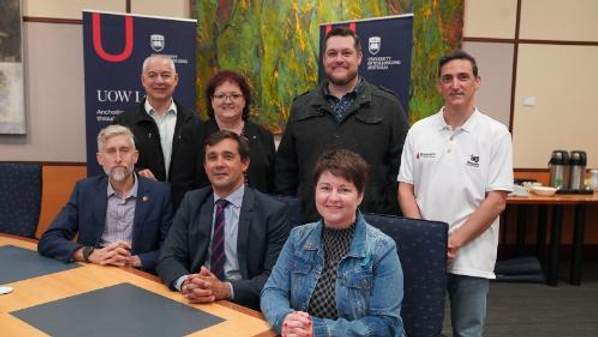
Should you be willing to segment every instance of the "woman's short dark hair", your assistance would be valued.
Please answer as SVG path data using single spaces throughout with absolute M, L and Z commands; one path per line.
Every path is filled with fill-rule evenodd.
M 369 170 L 369 166 L 365 160 L 358 154 L 349 150 L 343 149 L 330 149 L 321 154 L 317 162 L 316 162 L 313 174 L 313 182 L 314 186 L 317 185 L 319 178 L 324 172 L 328 171 L 334 175 L 341 177 L 354 184 L 359 193 L 363 193 L 367 182 Z
M 205 160 L 206 147 L 210 146 L 214 146 L 222 141 L 226 139 L 230 139 L 236 142 L 238 147 L 238 151 L 242 161 L 246 161 L 249 160 L 250 150 L 248 142 L 245 138 L 232 131 L 228 130 L 220 130 L 214 133 L 213 133 L 206 137 L 204 141 L 203 147 L 204 153 L 204 162 Z
M 242 120 L 248 120 L 250 109 L 252 102 L 252 97 L 250 88 L 244 76 L 234 71 L 228 70 L 221 70 L 214 75 L 209 81 L 205 93 L 207 103 L 208 115 L 210 118 L 214 118 L 214 111 L 211 102 L 211 100 L 215 92 L 216 88 L 226 82 L 230 82 L 238 85 L 243 95 L 245 102 L 245 106 L 242 113 Z

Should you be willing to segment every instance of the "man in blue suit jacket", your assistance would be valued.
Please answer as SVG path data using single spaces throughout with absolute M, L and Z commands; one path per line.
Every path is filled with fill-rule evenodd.
M 289 232 L 288 209 L 283 203 L 244 184 L 246 171 L 249 165 L 249 148 L 246 140 L 233 132 L 221 130 L 207 137 L 204 146 L 204 167 L 212 186 L 188 192 L 181 203 L 161 253 L 157 271 L 166 285 L 181 292 L 191 303 L 205 303 L 226 299 L 258 310 L 261 290 L 268 277 Z
M 136 267 L 148 271 L 154 271 L 161 245 L 172 222 L 172 207 L 170 199 L 170 191 L 167 185 L 134 174 L 133 169 L 138 156 L 131 131 L 127 128 L 119 125 L 112 125 L 100 131 L 98 138 L 98 148 L 97 159 L 107 174 L 81 180 L 76 185 L 69 201 L 43 235 L 38 244 L 38 252 L 42 255 L 55 258 L 65 262 L 79 261 L 107 265 Z M 71 241 L 78 234 L 77 242 Z

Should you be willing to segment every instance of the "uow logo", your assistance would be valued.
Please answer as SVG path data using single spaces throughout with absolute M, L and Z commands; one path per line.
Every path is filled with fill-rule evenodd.
M 96 53 L 100 58 L 106 61 L 115 63 L 125 61 L 131 56 L 133 49 L 133 16 L 124 16 L 125 30 L 125 44 L 121 53 L 117 54 L 111 54 L 105 51 L 102 45 L 101 30 L 101 20 L 100 13 L 92 13 L 92 28 L 93 46 Z
M 128 103 L 133 99 L 137 103 L 141 102 L 144 97 L 144 93 L 139 91 L 125 90 L 117 90 L 98 89 L 96 92 L 97 102 L 109 102 L 113 103 L 117 102 Z

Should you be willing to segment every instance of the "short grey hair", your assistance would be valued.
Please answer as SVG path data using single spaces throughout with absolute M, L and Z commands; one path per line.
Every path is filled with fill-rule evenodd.
M 111 138 L 117 136 L 123 135 L 129 137 L 130 144 L 133 150 L 136 149 L 135 145 L 134 136 L 129 128 L 121 125 L 109 125 L 101 130 L 98 134 L 97 139 L 98 152 L 102 151 L 105 143 Z
M 144 60 L 144 61 L 142 65 L 142 74 L 144 74 L 146 70 L 149 63 L 154 60 L 167 60 L 171 69 L 173 73 L 176 73 L 176 69 L 175 64 L 171 57 L 161 54 L 154 54 L 149 56 Z

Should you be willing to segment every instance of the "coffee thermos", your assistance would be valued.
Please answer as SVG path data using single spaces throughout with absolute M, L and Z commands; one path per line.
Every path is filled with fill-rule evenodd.
M 560 189 L 565 190 L 569 188 L 569 156 L 568 151 L 564 150 L 553 150 L 549 163 L 550 175 L 550 186 Z
M 585 189 L 585 174 L 587 162 L 587 156 L 585 151 L 575 150 L 570 152 L 563 150 L 553 150 L 549 163 L 550 175 L 550 185 L 560 190 L 564 190 L 579 191 Z
M 592 189 L 596 192 L 598 192 L 598 169 L 593 169 L 590 171 L 591 177 L 591 185 Z
M 570 170 L 570 183 L 569 188 L 572 190 L 580 190 L 584 189 L 585 171 L 586 170 L 587 158 L 585 151 L 575 150 L 577 151 L 571 151 L 569 160 Z

